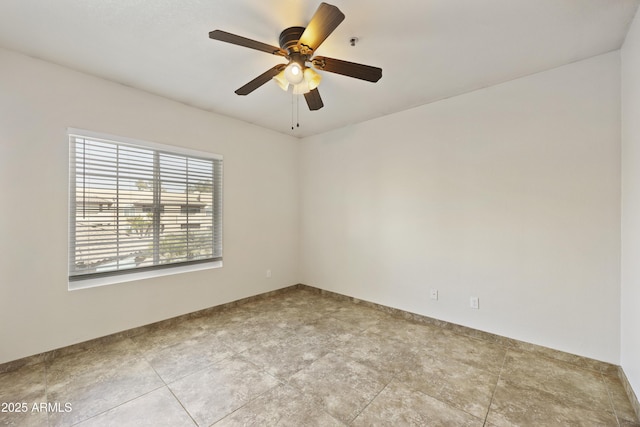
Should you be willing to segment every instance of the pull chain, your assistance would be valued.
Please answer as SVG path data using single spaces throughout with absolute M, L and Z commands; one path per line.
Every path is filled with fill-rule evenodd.
M 292 93 L 291 106 L 291 128 L 293 131 L 296 127 L 300 128 L 299 121 L 299 97 Z M 294 128 L 294 111 L 295 113 L 295 121 L 296 125 Z
M 294 130 L 294 98 L 295 96 L 292 92 L 291 105 L 291 129 Z

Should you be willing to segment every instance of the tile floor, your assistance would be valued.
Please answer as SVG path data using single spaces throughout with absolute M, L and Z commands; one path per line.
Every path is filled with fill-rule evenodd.
M 296 426 L 405 426 L 640 426 L 619 380 L 612 370 L 586 364 L 583 359 L 563 361 L 530 347 L 498 342 L 447 328 L 403 319 L 381 310 L 304 289 L 292 290 L 249 302 L 208 316 L 188 318 L 169 327 L 154 329 L 43 362 L 0 375 L 0 403 L 26 403 L 26 413 L 0 412 L 0 425 L 39 426 L 266 426 L 273 425 Z M 38 412 L 39 402 L 49 402 L 54 406 Z

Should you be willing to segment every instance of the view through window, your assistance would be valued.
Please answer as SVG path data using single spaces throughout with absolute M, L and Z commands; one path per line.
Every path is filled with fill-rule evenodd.
M 211 153 L 185 154 L 183 150 L 151 144 L 134 144 L 84 136 L 70 133 L 70 227 L 69 280 L 74 281 L 84 278 L 194 263 L 222 260 L 222 158 Z

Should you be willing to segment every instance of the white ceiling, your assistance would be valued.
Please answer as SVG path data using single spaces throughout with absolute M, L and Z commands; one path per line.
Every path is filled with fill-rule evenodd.
M 316 52 L 320 55 L 381 67 L 384 77 L 376 84 L 325 72 L 319 89 L 325 105 L 320 111 L 308 112 L 304 98 L 300 96 L 299 115 L 300 128 L 291 130 L 292 97 L 271 81 L 247 96 L 238 96 L 233 91 L 283 60 L 273 55 L 209 39 L 208 31 L 220 29 L 277 46 L 280 31 L 289 26 L 305 26 L 321 1 L 270 0 L 0 0 L 0 46 L 14 50 L 198 107 L 288 134 L 304 137 L 396 112 L 576 61 L 620 48 L 640 0 L 405 0 L 400 3 L 388 0 L 351 1 L 347 0 L 327 0 L 341 9 L 347 18 Z M 360 42 L 352 48 L 348 40 L 354 35 Z

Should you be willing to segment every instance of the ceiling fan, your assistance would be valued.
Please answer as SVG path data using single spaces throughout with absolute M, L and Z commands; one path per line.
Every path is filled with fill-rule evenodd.
M 212 39 L 250 48 L 283 57 L 288 60 L 288 64 L 278 64 L 235 91 L 239 95 L 247 95 L 266 83 L 273 78 L 283 90 L 287 91 L 289 86 L 293 87 L 293 94 L 303 94 L 310 110 L 318 110 L 324 106 L 317 88 L 322 77 L 312 69 L 335 73 L 371 82 L 376 82 L 383 76 L 381 68 L 320 56 L 314 56 L 314 52 L 337 27 L 344 20 L 345 16 L 337 7 L 322 2 L 306 27 L 289 27 L 282 31 L 279 37 L 280 48 L 220 30 L 211 31 L 208 36 Z

